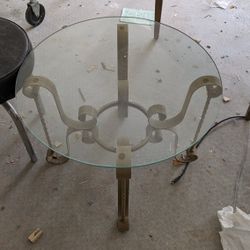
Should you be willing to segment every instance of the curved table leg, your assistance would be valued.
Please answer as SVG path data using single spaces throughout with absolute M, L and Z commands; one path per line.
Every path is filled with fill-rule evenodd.
M 22 139 L 28 153 L 32 162 L 36 162 L 37 160 L 37 158 L 31 143 L 29 139 L 25 129 L 21 118 L 14 108 L 9 102 L 6 102 L 1 105 L 5 108 L 5 109 L 10 115 L 15 124 L 20 135 Z
M 45 113 L 45 109 L 40 96 L 39 93 L 36 93 L 35 97 L 34 95 L 34 100 L 37 108 L 40 119 L 48 144 L 51 148 L 53 147 L 52 143 L 47 126 L 46 121 L 44 117 Z M 58 165 L 63 164 L 69 160 L 68 158 L 61 155 L 57 153 L 51 149 L 48 149 L 47 152 L 46 158 L 47 162 L 54 165 Z

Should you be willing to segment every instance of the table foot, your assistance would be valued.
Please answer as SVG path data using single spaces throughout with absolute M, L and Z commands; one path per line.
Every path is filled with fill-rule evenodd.
M 173 161 L 173 165 L 176 166 L 181 165 L 192 162 L 198 159 L 198 155 L 197 155 L 195 146 L 192 147 L 186 150 L 186 154 L 184 156 L 182 153 L 180 157 L 175 157 L 175 159 Z
M 129 230 L 129 224 L 128 217 L 126 217 L 123 221 L 119 219 L 117 221 L 117 227 L 119 232 L 125 232 Z
M 60 165 L 65 163 L 69 160 L 68 158 L 61 155 L 57 153 L 50 149 L 48 149 L 47 152 L 46 158 L 47 162 L 55 165 Z

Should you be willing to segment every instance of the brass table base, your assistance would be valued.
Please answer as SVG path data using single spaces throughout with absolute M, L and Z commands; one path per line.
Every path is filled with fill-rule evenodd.
M 131 177 L 131 168 L 117 168 L 116 171 L 116 176 L 118 180 L 118 216 L 117 227 L 120 232 L 124 232 L 129 230 L 129 221 L 128 217 L 129 205 L 129 180 Z

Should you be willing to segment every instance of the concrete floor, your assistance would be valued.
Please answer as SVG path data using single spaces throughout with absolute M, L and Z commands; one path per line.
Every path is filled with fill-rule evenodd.
M 84 166 L 73 161 L 61 166 L 51 166 L 44 161 L 46 150 L 35 140 L 31 139 L 40 160 L 35 164 L 31 164 L 14 125 L 5 111 L 0 108 L 0 132 L 1 136 L 0 151 L 0 250 L 44 249 L 48 250 L 109 249 L 129 249 L 210 250 L 222 249 L 219 236 L 220 227 L 215 211 L 233 203 L 235 180 L 245 154 L 247 150 L 249 123 L 242 121 L 232 121 L 217 129 L 209 135 L 199 149 L 199 159 L 191 165 L 182 181 L 175 186 L 171 186 L 169 182 L 176 171 L 169 160 L 157 165 L 133 170 L 131 182 L 130 217 L 131 227 L 129 232 L 122 234 L 117 232 L 116 227 L 117 202 L 116 198 L 117 188 L 114 170 L 102 169 Z M 238 114 L 244 114 L 250 100 L 249 94 L 250 86 L 249 80 L 250 72 L 250 34 L 248 25 L 250 21 L 250 2 L 246 0 L 232 2 L 238 8 L 226 9 L 210 8 L 207 2 L 198 0 L 190 1 L 186 0 L 180 1 L 169 0 L 164 3 L 162 21 L 179 29 L 197 39 L 211 53 L 221 73 L 225 95 L 231 98 L 230 102 L 221 106 L 220 118 Z M 91 17 L 113 15 L 119 15 L 123 7 L 154 9 L 153 1 L 132 1 L 82 0 L 40 0 L 46 8 L 46 17 L 42 25 L 33 29 L 25 22 L 24 15 L 27 1 L 2 0 L 0 4 L 0 16 L 8 18 L 18 23 L 26 30 L 34 44 L 63 26 Z M 248 151 L 244 172 L 240 182 L 237 206 L 250 214 L 250 155 Z M 45 232 L 40 240 L 31 246 L 26 237 L 38 226 Z

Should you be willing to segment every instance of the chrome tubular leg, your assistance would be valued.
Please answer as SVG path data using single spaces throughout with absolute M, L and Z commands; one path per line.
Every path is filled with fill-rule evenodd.
M 28 153 L 32 162 L 36 162 L 37 160 L 37 158 L 32 146 L 25 129 L 21 118 L 14 108 L 9 102 L 6 102 L 2 104 L 2 105 L 9 114 L 14 122 L 21 137 Z

